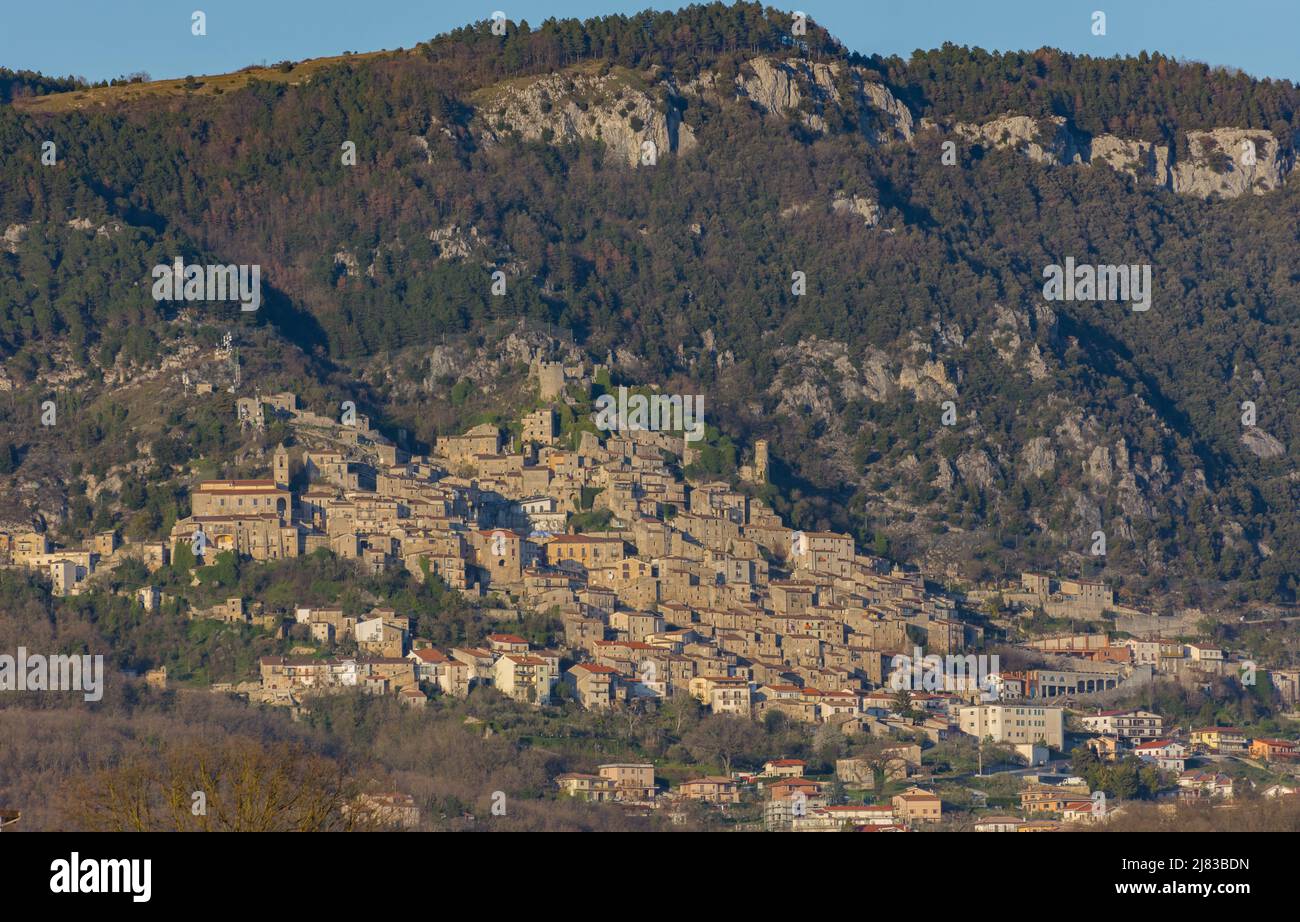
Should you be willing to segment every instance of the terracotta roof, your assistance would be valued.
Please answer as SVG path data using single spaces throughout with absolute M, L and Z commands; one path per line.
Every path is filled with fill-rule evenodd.
M 197 488 L 198 491 L 209 492 L 215 490 L 237 488 L 256 488 L 273 490 L 277 489 L 275 481 L 271 479 L 246 479 L 244 480 L 220 480 L 202 481 Z
M 708 776 L 694 779 L 683 782 L 681 786 L 697 784 L 736 784 L 735 780 L 729 777 L 723 776 Z
M 504 658 L 518 665 L 529 665 L 533 666 L 540 665 L 546 665 L 547 661 L 538 657 L 522 654 L 507 654 Z

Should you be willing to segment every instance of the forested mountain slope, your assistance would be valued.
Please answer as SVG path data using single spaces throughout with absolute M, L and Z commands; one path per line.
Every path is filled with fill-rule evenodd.
M 499 37 L 483 22 L 410 49 L 322 66 L 282 64 L 277 77 L 198 78 L 160 92 L 73 88 L 27 75 L 0 115 L 0 354 L 8 400 L 0 461 L 17 482 L 40 452 L 29 409 L 42 393 L 63 388 L 110 400 L 113 382 L 191 341 L 192 311 L 149 297 L 149 270 L 176 257 L 261 265 L 267 296 L 255 315 L 213 305 L 196 322 L 240 329 L 316 384 L 400 356 L 405 364 L 450 341 L 488 349 L 479 333 L 502 324 L 567 329 L 593 359 L 613 355 L 616 374 L 708 396 L 709 422 L 743 447 L 757 436 L 772 439 L 783 508 L 800 526 L 844 528 L 907 559 L 956 564 L 967 575 L 1036 566 L 1104 572 L 1138 587 L 1177 588 L 1193 600 L 1227 582 L 1232 596 L 1292 600 L 1299 563 L 1295 344 L 1300 318 L 1297 277 L 1296 87 L 1151 56 L 1101 61 L 1050 50 L 1000 55 L 949 46 L 904 60 L 852 54 L 816 25 L 795 39 L 787 14 L 749 4 L 710 4 L 673 13 L 511 26 Z M 1100 300 L 1045 301 L 1043 268 L 1066 262 L 1151 266 L 1151 309 Z M 447 375 L 388 406 L 381 391 L 368 409 L 428 442 L 438 423 L 418 406 L 447 401 Z M 140 400 L 121 431 L 152 425 Z M 1089 556 L 1095 530 L 1108 536 L 1105 561 Z M 506 274 L 506 294 L 490 292 L 495 270 Z M 941 425 L 944 401 L 953 401 L 955 426 Z M 41 163 L 45 141 L 55 142 L 56 164 Z M 1255 426 L 1242 425 L 1244 401 L 1254 403 Z

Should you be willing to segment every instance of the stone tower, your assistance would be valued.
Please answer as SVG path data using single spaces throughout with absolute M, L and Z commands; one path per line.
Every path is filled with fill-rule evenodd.
M 290 470 L 289 455 L 282 443 L 276 449 L 273 456 L 273 478 L 276 486 L 282 489 L 287 489 L 290 479 Z
M 757 439 L 754 445 L 754 479 L 759 483 L 767 483 L 769 476 L 769 469 L 768 442 L 764 439 Z
M 564 393 L 565 379 L 564 366 L 562 362 L 546 362 L 538 360 L 534 363 L 533 371 L 537 378 L 540 398 L 544 401 L 557 399 Z

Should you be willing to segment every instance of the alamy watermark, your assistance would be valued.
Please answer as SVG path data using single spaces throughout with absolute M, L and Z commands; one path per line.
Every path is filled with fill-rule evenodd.
M 938 692 L 961 691 L 979 691 L 981 700 L 992 701 L 999 699 L 998 681 L 1000 674 L 1000 664 L 998 655 L 973 654 L 940 656 L 936 654 L 925 655 L 921 647 L 914 647 L 914 656 L 901 655 L 892 658 L 889 685 L 894 690 Z
M 1132 265 L 1098 265 L 1076 264 L 1073 257 L 1067 257 L 1064 264 L 1050 264 L 1043 269 L 1043 276 L 1046 280 L 1043 289 L 1043 297 L 1049 301 L 1130 301 L 1134 312 L 1144 312 L 1150 309 L 1152 289 L 1150 264 Z
M 152 859 L 106 859 L 82 858 L 78 852 L 72 852 L 68 859 L 57 859 L 51 863 L 50 889 L 52 893 L 63 894 L 94 893 L 130 894 L 134 903 L 150 902 Z
M 243 312 L 257 311 L 261 304 L 260 265 L 233 264 L 225 265 L 213 265 L 185 264 L 182 258 L 177 257 L 172 265 L 160 264 L 154 267 L 151 274 L 154 281 L 152 295 L 156 301 L 238 301 Z
M 655 394 L 649 396 L 638 394 L 629 395 L 626 387 L 620 386 L 616 397 L 612 394 L 604 394 L 596 399 L 595 426 L 605 432 L 640 431 L 683 431 L 687 442 L 701 441 L 705 436 L 704 415 L 704 399 L 702 395 L 677 395 Z
M 0 654 L 0 691 L 81 691 L 88 702 L 97 702 L 103 698 L 104 663 L 102 655 L 55 655 L 29 654 L 26 648 L 19 646 L 16 655 Z

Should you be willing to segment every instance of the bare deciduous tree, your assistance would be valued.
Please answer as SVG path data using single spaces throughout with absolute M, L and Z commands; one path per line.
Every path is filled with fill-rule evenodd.
M 359 791 L 337 762 L 286 742 L 270 745 L 237 736 L 216 742 L 189 741 L 165 747 L 160 753 L 136 753 L 114 766 L 102 769 L 67 786 L 66 811 L 73 826 L 94 831 L 346 831 L 360 828 L 367 822 L 364 816 L 346 809 Z

